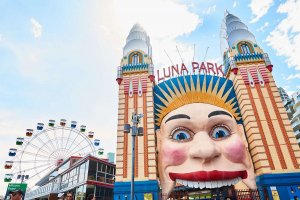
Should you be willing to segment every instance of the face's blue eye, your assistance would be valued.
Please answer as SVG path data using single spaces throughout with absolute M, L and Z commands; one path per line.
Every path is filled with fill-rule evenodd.
M 211 137 L 215 139 L 224 139 L 230 136 L 230 133 L 228 129 L 224 127 L 220 126 L 222 127 L 218 127 L 214 128 L 211 134 Z
M 177 128 L 179 129 L 175 129 L 171 135 L 171 138 L 177 141 L 185 141 L 190 139 L 191 137 L 191 135 L 189 131 L 181 128 Z

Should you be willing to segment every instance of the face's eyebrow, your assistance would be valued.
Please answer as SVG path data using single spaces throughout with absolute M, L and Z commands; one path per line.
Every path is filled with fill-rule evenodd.
M 165 122 L 166 123 L 171 120 L 183 118 L 188 119 L 190 119 L 190 116 L 183 114 L 178 114 L 173 116 L 172 116 L 168 118 Z
M 231 114 L 227 112 L 219 110 L 215 111 L 214 111 L 210 113 L 209 112 L 208 118 L 213 117 L 211 116 L 222 115 L 226 115 L 231 117 L 232 118 Z

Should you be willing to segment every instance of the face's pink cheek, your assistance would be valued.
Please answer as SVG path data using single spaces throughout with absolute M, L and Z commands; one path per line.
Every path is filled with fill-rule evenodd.
M 163 154 L 162 156 L 162 160 L 164 164 L 169 165 L 175 166 L 178 165 L 182 164 L 187 158 L 187 150 L 185 147 L 181 147 L 177 144 L 173 144 L 175 145 L 165 145 L 161 153 Z
M 235 163 L 239 163 L 244 161 L 245 155 L 245 146 L 242 140 L 237 136 L 232 136 L 232 138 L 228 138 L 228 139 L 223 141 L 222 148 L 226 158 Z

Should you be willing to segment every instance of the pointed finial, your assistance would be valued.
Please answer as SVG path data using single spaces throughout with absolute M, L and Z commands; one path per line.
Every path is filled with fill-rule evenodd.
M 224 16 L 226 16 L 230 14 L 226 8 L 225 11 Z

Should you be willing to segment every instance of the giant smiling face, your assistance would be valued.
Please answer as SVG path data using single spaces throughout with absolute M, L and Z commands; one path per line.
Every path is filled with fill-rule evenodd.
M 163 119 L 159 129 L 157 131 L 158 147 L 158 162 L 160 182 L 164 196 L 167 197 L 175 186 L 176 182 L 186 186 L 198 188 L 215 188 L 235 184 L 241 180 L 251 189 L 256 189 L 255 177 L 252 162 L 247 147 L 247 143 L 244 134 L 243 126 L 238 124 L 232 115 L 224 109 L 210 104 L 200 103 L 193 103 L 185 105 L 174 110 L 167 114 Z

